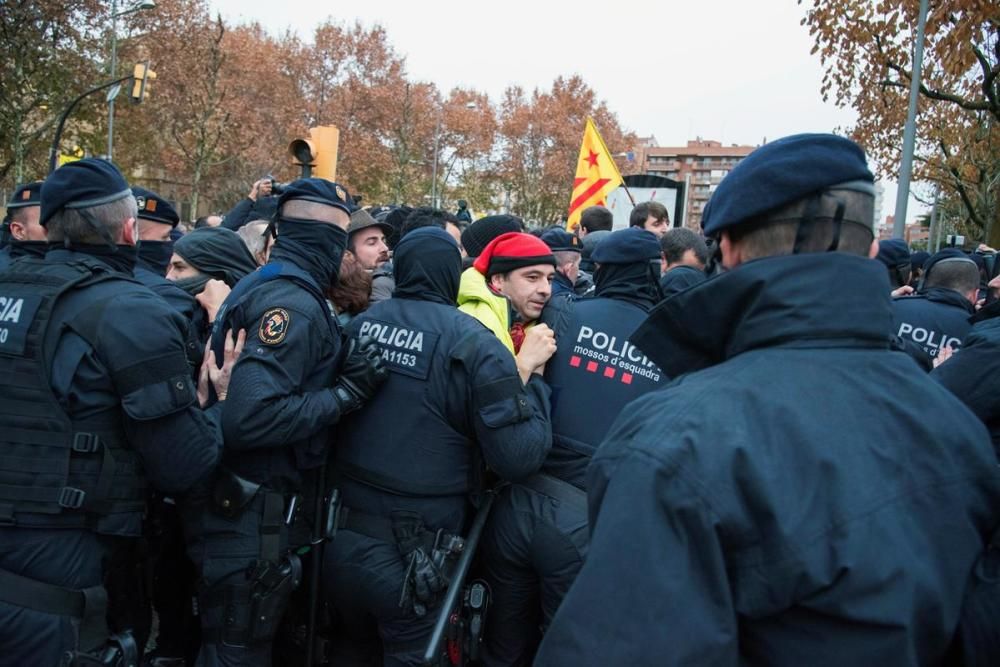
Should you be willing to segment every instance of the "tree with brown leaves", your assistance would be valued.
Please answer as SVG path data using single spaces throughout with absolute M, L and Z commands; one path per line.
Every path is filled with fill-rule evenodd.
M 945 198 L 959 201 L 970 230 L 995 245 L 1000 238 L 1000 134 L 1000 6 L 989 0 L 938 0 L 931 3 L 927 20 L 917 125 L 914 180 L 938 184 Z M 816 41 L 813 53 L 818 53 L 825 69 L 821 92 L 839 106 L 855 108 L 859 119 L 850 134 L 866 148 L 881 175 L 892 175 L 900 165 L 902 129 L 906 119 L 919 0 L 814 0 L 803 21 Z

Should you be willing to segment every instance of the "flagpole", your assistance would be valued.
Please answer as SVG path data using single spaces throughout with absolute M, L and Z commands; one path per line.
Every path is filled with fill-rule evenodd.
M 636 207 L 636 202 L 628 187 L 625 183 L 623 178 L 621 187 L 623 187 L 633 207 Z

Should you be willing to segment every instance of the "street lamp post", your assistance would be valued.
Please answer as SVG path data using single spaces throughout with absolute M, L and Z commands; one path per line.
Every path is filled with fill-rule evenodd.
M 155 2 L 151 0 L 143 0 L 135 2 L 122 11 L 118 11 L 118 0 L 112 0 L 111 9 L 111 44 L 110 77 L 115 79 L 117 72 L 117 19 L 121 16 L 142 10 L 155 9 Z M 107 156 L 109 160 L 113 157 L 114 112 L 115 106 L 115 95 L 111 94 L 108 100 L 108 112 L 109 118 L 108 123 Z
M 926 20 L 928 12 L 928 0 L 921 0 L 919 10 L 918 27 L 913 65 L 910 80 L 910 92 L 907 119 L 904 129 L 903 146 L 893 227 L 893 238 L 903 238 L 910 186 L 915 138 L 915 120 L 921 75 Z
M 437 179 L 439 144 L 443 115 L 443 106 L 439 111 L 435 130 L 432 167 L 432 188 L 431 199 L 433 208 L 438 208 Z M 467 110 L 475 110 L 478 108 L 476 102 L 470 101 L 464 105 Z

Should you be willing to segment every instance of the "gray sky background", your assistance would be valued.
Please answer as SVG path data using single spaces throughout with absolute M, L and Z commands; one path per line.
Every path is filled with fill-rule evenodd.
M 330 16 L 342 23 L 382 24 L 395 51 L 405 57 L 411 79 L 433 82 L 445 93 L 457 85 L 487 92 L 495 102 L 509 85 L 547 89 L 556 77 L 579 74 L 618 116 L 620 124 L 642 136 L 654 135 L 661 146 L 681 146 L 698 136 L 730 143 L 755 145 L 796 132 L 844 130 L 854 122 L 854 111 L 823 102 L 819 92 L 822 73 L 818 57 L 809 55 L 812 44 L 807 29 L 799 24 L 809 3 L 800 6 L 793 0 L 701 0 L 696 2 L 627 0 L 612 3 L 510 0 L 504 2 L 373 0 L 347 5 L 296 0 L 208 0 L 211 8 L 233 22 L 259 21 L 269 32 L 278 33 L 290 28 L 309 41 L 315 26 Z M 880 222 L 895 209 L 895 182 L 886 182 Z M 911 197 L 907 218 L 909 222 L 924 209 Z

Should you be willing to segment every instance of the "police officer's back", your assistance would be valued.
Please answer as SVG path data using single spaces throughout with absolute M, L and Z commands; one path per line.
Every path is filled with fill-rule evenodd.
M 663 301 L 631 340 L 676 381 L 632 403 L 613 425 L 587 471 L 592 540 L 586 563 L 542 642 L 536 664 L 940 665 L 955 630 L 969 574 L 997 517 L 1000 477 L 985 429 L 957 399 L 932 383 L 904 354 L 890 349 L 892 314 L 885 268 L 872 260 L 874 187 L 860 147 L 834 135 L 798 135 L 767 144 L 743 160 L 721 183 L 704 214 L 705 233 L 721 236 L 722 259 L 729 271 Z
M 487 664 L 508 665 L 529 661 L 538 642 L 538 627 L 546 628 L 583 563 L 587 551 L 586 470 L 591 457 L 615 418 L 631 401 L 658 387 L 665 379 L 661 371 L 627 340 L 659 300 L 658 278 L 650 262 L 660 258 L 660 246 L 654 234 L 636 226 L 610 234 L 594 251 L 596 296 L 578 300 L 552 299 L 541 319 L 553 329 L 559 349 L 545 367 L 545 378 L 552 391 L 553 446 L 540 473 L 506 488 L 498 498 L 483 540 L 484 571 L 492 589 L 494 602 L 487 617 Z
M 931 358 L 935 357 L 942 348 L 960 349 L 963 339 L 971 327 L 969 319 L 975 311 L 974 306 L 978 297 L 980 278 L 979 269 L 975 262 L 958 249 L 945 249 L 932 256 L 924 266 L 924 274 L 916 295 L 899 297 L 892 301 L 895 331 L 899 337 L 912 342 L 922 349 Z
M 522 386 L 513 357 L 489 330 L 455 307 L 461 268 L 460 252 L 452 237 L 438 227 L 424 227 L 408 233 L 395 248 L 396 290 L 392 299 L 376 304 L 350 322 L 349 331 L 378 339 L 391 374 L 384 388 L 370 404 L 337 427 L 334 464 L 347 518 L 326 556 L 324 584 L 344 626 L 335 662 L 361 650 L 370 660 L 381 638 L 387 664 L 418 664 L 428 639 L 454 554 L 446 557 L 452 537 L 463 534 L 469 511 L 469 496 L 481 490 L 482 463 L 504 479 L 521 479 L 535 472 L 549 448 L 548 390 L 537 374 Z
M 43 184 L 41 220 L 54 246 L 43 260 L 23 259 L 0 275 L 0 300 L 3 304 L 0 329 L 0 438 L 4 455 L 0 468 L 0 658 L 6 664 L 56 664 L 64 651 L 94 649 L 106 636 L 101 567 L 110 545 L 108 536 L 133 537 L 140 535 L 147 482 L 163 493 L 182 494 L 207 476 L 218 460 L 219 446 L 210 423 L 200 409 L 185 357 L 182 319 L 165 302 L 130 277 L 135 261 L 136 203 L 121 174 L 109 163 L 89 158 L 60 168 Z

